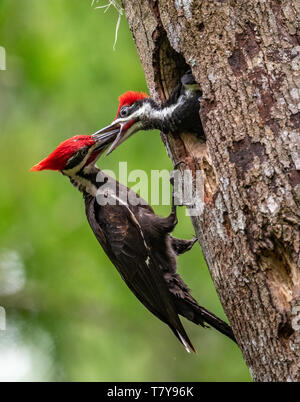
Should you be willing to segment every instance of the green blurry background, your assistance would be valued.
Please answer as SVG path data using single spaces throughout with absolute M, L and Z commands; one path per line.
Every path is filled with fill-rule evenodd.
M 82 197 L 65 178 L 56 173 L 33 174 L 29 172 L 30 167 L 51 152 L 62 140 L 77 134 L 89 134 L 110 123 L 116 114 L 118 96 L 129 89 L 146 91 L 144 76 L 126 20 L 122 18 L 116 50 L 112 51 L 118 14 L 112 9 L 104 15 L 103 10 L 92 10 L 90 0 L 0 0 L 0 46 L 5 47 L 7 54 L 7 71 L 0 71 L 0 129 L 1 135 L 0 158 L 0 306 L 5 307 L 7 315 L 7 331 L 0 331 L 0 380 L 69 381 L 181 381 L 250 380 L 249 374 L 238 348 L 229 340 L 210 329 L 205 330 L 186 321 L 185 326 L 198 351 L 198 355 L 188 355 L 167 327 L 149 313 L 128 290 L 98 244 L 86 221 Z M 149 174 L 152 169 L 172 169 L 158 132 L 136 135 L 108 158 L 102 158 L 98 164 L 103 168 L 117 170 L 119 161 L 128 161 L 128 170 L 145 169 Z M 192 251 L 179 259 L 179 269 L 199 303 L 225 318 L 198 244 Z M 188 238 L 193 236 L 193 227 L 181 207 L 176 235 Z M 157 214 L 168 215 L 170 206 L 155 207 Z

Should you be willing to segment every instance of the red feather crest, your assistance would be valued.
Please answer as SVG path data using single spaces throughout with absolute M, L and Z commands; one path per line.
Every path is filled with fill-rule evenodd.
M 90 136 L 82 135 L 78 135 L 67 140 L 62 143 L 58 146 L 54 152 L 53 152 L 46 158 L 38 164 L 32 167 L 30 171 L 53 170 L 62 171 L 64 168 L 69 158 L 81 148 L 85 146 L 91 146 L 95 144 L 95 140 Z
M 148 97 L 148 95 L 142 92 L 140 92 L 128 91 L 119 97 L 119 106 L 117 114 L 118 117 L 121 108 L 124 106 L 129 106 L 136 102 L 138 100 L 140 100 Z

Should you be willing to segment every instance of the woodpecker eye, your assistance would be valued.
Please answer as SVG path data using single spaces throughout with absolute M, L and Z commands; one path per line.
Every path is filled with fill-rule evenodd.
M 124 118 L 128 116 L 130 111 L 130 108 L 127 106 L 125 106 L 121 108 L 120 113 L 120 117 Z

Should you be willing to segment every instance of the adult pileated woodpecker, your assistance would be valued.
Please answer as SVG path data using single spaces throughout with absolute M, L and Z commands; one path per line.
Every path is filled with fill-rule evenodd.
M 145 94 L 131 91 L 125 93 L 119 97 L 119 106 L 116 118 L 110 125 L 96 132 L 94 136 L 104 135 L 100 138 L 109 138 L 114 141 L 109 149 L 107 155 L 115 149 L 123 142 L 137 131 L 144 130 L 158 129 L 166 134 L 170 132 L 177 133 L 185 131 L 197 134 L 199 138 L 205 140 L 205 135 L 202 126 L 199 114 L 200 105 L 199 101 L 202 95 L 202 93 L 191 72 L 190 70 L 181 78 L 181 83 L 175 88 L 170 97 L 161 107 Z
M 190 294 L 189 290 L 177 272 L 177 255 L 184 253 L 193 246 L 195 240 L 183 240 L 174 238 L 170 235 L 177 223 L 176 210 L 173 197 L 172 211 L 169 217 L 165 218 L 157 216 L 149 205 L 144 201 L 138 205 L 131 205 L 129 200 L 140 198 L 136 193 L 104 174 L 95 164 L 100 156 L 110 143 L 107 139 L 99 141 L 90 136 L 77 136 L 64 142 L 48 157 L 32 168 L 32 171 L 53 170 L 59 171 L 70 179 L 71 183 L 83 193 L 85 202 L 87 219 L 97 239 L 129 288 L 142 303 L 156 316 L 169 326 L 175 335 L 185 347 L 187 351 L 195 350 L 180 320 L 178 315 L 182 315 L 193 322 L 204 327 L 206 322 L 233 340 L 235 339 L 231 329 L 226 323 L 199 305 Z M 99 201 L 99 196 L 107 197 L 109 201 L 103 206 Z

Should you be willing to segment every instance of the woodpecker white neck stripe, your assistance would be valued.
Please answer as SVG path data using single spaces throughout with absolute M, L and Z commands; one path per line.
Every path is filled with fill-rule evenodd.
M 160 109 L 156 109 L 152 107 L 152 105 L 148 102 L 143 103 L 141 108 L 140 108 L 130 117 L 137 118 L 135 117 L 140 118 L 142 120 L 146 119 L 150 121 L 153 120 L 163 120 L 167 119 L 172 116 L 172 115 L 177 107 L 184 103 L 185 99 L 185 98 L 182 94 L 179 98 L 177 103 L 173 105 Z
M 174 112 L 176 108 L 180 106 L 185 103 L 186 99 L 186 95 L 181 95 L 178 99 L 177 103 L 164 108 L 157 108 L 153 107 L 151 103 L 146 101 L 142 103 L 140 107 L 134 112 L 130 115 L 124 118 L 119 118 L 113 122 L 116 124 L 119 123 L 121 124 L 123 123 L 127 123 L 131 120 L 143 121 L 147 121 L 151 122 L 151 120 L 164 120 L 170 118 Z
M 89 165 L 85 166 L 90 158 L 92 154 L 97 146 L 95 143 L 89 150 L 87 154 L 83 160 L 79 164 L 70 169 L 62 171 L 64 175 L 69 176 L 74 186 L 78 188 L 80 191 L 85 192 L 95 197 L 96 197 L 98 189 L 94 183 L 88 179 L 80 175 L 79 173 L 82 169 L 85 174 L 89 174 L 90 170 L 95 166 L 96 160 Z
M 70 178 L 74 186 L 78 188 L 81 192 L 85 192 L 94 197 L 96 197 L 98 189 L 97 188 L 92 181 L 79 175 L 73 175 L 75 176 L 70 176 Z

